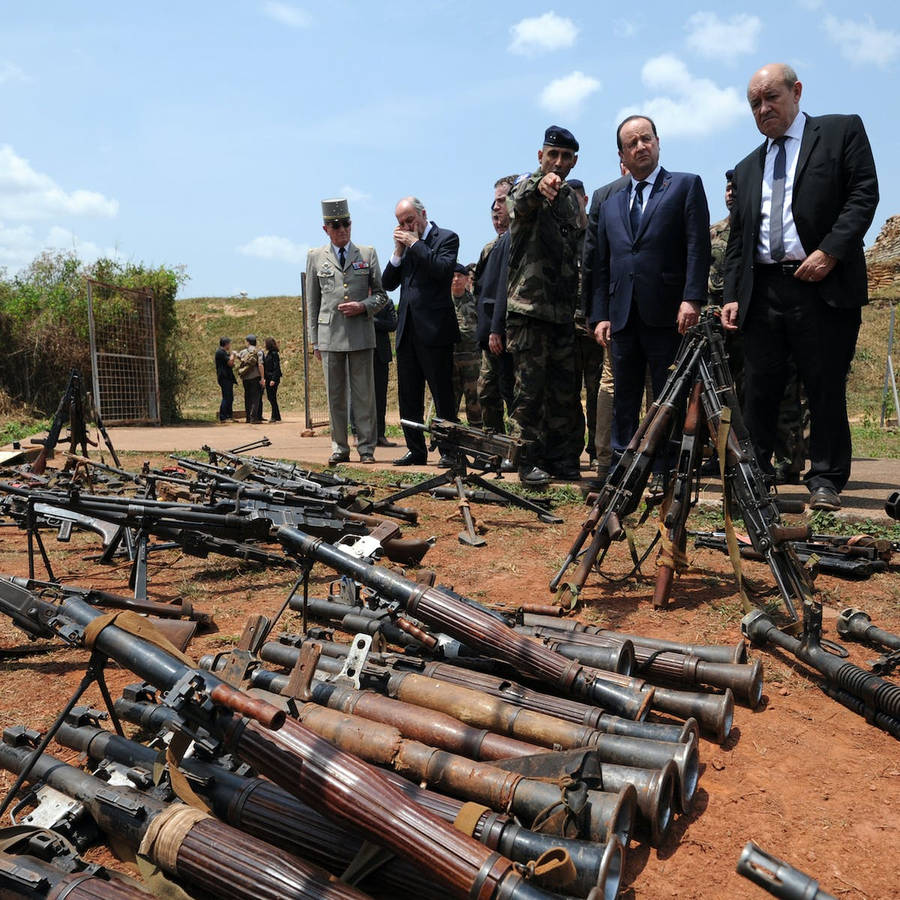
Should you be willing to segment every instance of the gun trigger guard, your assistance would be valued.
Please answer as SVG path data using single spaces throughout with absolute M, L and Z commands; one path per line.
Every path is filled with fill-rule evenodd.
M 836 642 L 820 637 L 818 642 L 820 647 L 830 654 L 840 658 L 845 659 L 849 657 L 849 651 L 842 645 Z

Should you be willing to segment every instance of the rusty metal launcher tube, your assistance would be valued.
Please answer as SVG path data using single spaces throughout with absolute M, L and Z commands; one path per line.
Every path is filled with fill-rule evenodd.
M 434 869 L 434 878 L 445 885 L 450 896 L 503 900 L 527 900 L 545 896 L 545 892 L 530 886 L 514 869 L 511 861 L 448 827 L 445 822 L 417 808 L 382 779 L 379 773 L 360 760 L 339 751 L 294 720 L 287 719 L 280 732 L 268 729 L 253 719 L 238 719 L 231 714 L 210 723 L 229 739 L 240 758 L 296 796 L 324 805 L 330 816 L 366 834 L 372 840 Z M 216 677 L 190 668 L 164 651 L 111 625 L 99 632 L 95 646 L 162 690 L 170 690 L 195 671 L 207 681 Z M 71 597 L 59 606 L 78 623 L 85 626 L 100 615 L 91 606 Z M 240 694 L 220 681 L 220 697 Z M 266 716 L 271 704 L 255 701 Z
M 207 799 L 216 815 L 228 823 L 335 872 L 343 872 L 355 856 L 363 840 L 266 779 L 245 777 L 193 758 L 185 758 L 179 766 L 196 778 L 195 789 Z M 567 893 L 582 897 L 598 887 L 602 897 L 615 898 L 624 863 L 624 850 L 618 839 L 605 844 L 530 832 L 508 817 L 485 808 L 472 829 L 472 836 L 482 844 L 524 864 L 559 846 L 568 853 L 575 867 L 576 880 L 565 887 Z M 124 765 L 151 770 L 159 758 L 155 750 L 97 727 L 62 725 L 56 738 L 64 745 L 86 753 L 94 760 L 112 759 Z M 388 891 L 393 895 L 409 894 L 435 900 L 441 900 L 447 893 L 427 872 L 398 856 L 382 864 L 370 878 L 373 892 Z M 448 822 L 455 823 L 465 802 L 421 788 L 388 771 L 383 775 L 407 797 Z M 154 705 L 140 702 L 129 707 L 128 721 L 140 721 L 140 708 Z
M 149 900 L 153 895 L 134 885 L 124 881 L 106 870 L 79 872 L 66 872 L 54 866 L 51 862 L 26 853 L 0 852 L 0 896 L 6 900 L 18 898 L 53 900 Z
M 643 719 L 652 698 L 597 678 L 582 666 L 548 650 L 532 639 L 517 634 L 494 615 L 476 604 L 457 600 L 434 588 L 426 587 L 380 567 L 352 558 L 326 542 L 292 528 L 280 527 L 275 532 L 284 547 L 324 564 L 401 603 L 410 614 L 443 631 L 480 653 L 513 664 L 520 670 L 570 696 L 594 702 L 631 719 Z
M 638 722 L 611 715 L 592 705 L 541 693 L 508 680 L 490 674 L 441 663 L 426 663 L 415 672 L 409 673 L 401 669 L 391 668 L 391 677 L 414 674 L 475 691 L 506 702 L 517 708 L 545 714 L 559 720 L 606 733 L 681 743 L 700 735 L 696 721 L 689 718 L 682 726 L 660 723 Z M 268 642 L 260 649 L 260 658 L 265 661 L 291 669 L 297 661 L 301 640 L 291 644 Z M 336 674 L 341 671 L 340 658 L 346 655 L 347 645 L 324 641 L 320 646 L 324 649 L 317 666 L 323 673 Z M 260 676 L 259 670 L 250 677 L 271 678 L 284 678 L 284 682 L 272 681 L 272 688 L 264 684 L 258 685 L 280 693 L 288 679 L 270 672 Z M 372 680 L 371 689 L 381 690 L 378 680 Z M 405 697 L 411 702 L 419 702 L 411 697 Z
M 565 619 L 533 614 L 526 612 L 523 616 L 523 624 L 553 628 L 560 631 L 594 634 L 618 641 L 630 640 L 636 648 L 643 647 L 652 650 L 667 650 L 704 659 L 708 661 L 739 664 L 747 662 L 747 646 L 745 641 L 741 640 L 734 645 L 690 644 L 618 631 L 609 630 L 583 623 L 575 619 Z
M 574 659 L 587 666 L 628 675 L 633 673 L 635 665 L 635 656 L 634 649 L 630 642 L 603 643 L 587 639 L 577 640 L 586 636 L 575 633 L 561 633 L 547 628 L 523 625 L 516 627 L 516 631 L 537 639 L 546 646 L 569 659 Z
M 553 627 L 524 626 L 529 634 L 553 641 L 551 646 L 570 658 L 578 658 L 583 664 L 623 674 L 621 670 L 603 663 L 603 656 L 593 656 L 586 651 L 598 648 L 623 647 L 635 658 L 637 672 L 647 680 L 672 682 L 680 686 L 708 686 L 721 689 L 730 688 L 733 694 L 752 709 L 756 708 L 761 700 L 763 681 L 762 665 L 759 660 L 745 664 L 713 662 L 679 652 L 660 649 L 652 650 L 644 646 L 633 644 L 630 639 L 619 640 L 601 635 L 578 632 L 567 632 L 564 639 Z M 585 651 L 578 655 L 581 647 Z
M 408 778 L 426 783 L 435 789 L 471 801 L 483 804 L 499 812 L 512 813 L 528 825 L 543 811 L 560 804 L 560 790 L 556 785 L 534 780 L 431 747 L 419 741 L 404 739 L 396 728 L 349 715 L 311 703 L 297 705 L 296 715 L 300 722 L 332 744 L 371 763 L 389 768 Z M 585 839 L 605 841 L 614 834 L 627 846 L 633 826 L 635 809 L 634 788 L 627 788 L 615 794 L 589 790 L 586 832 L 578 835 Z
M 641 815 L 637 823 L 646 827 L 651 845 L 657 847 L 661 844 L 668 832 L 674 815 L 674 794 L 678 776 L 674 761 L 665 766 L 652 769 L 603 763 L 602 770 L 603 787 L 613 791 L 625 784 L 631 784 L 636 790 L 637 807 Z
M 84 804 L 101 830 L 124 841 L 141 854 L 149 856 L 161 869 L 222 900 L 327 900 L 363 900 L 367 895 L 338 881 L 323 871 L 213 818 L 200 813 L 179 823 L 178 818 L 196 811 L 180 804 L 166 804 L 131 788 L 111 785 L 43 753 L 35 762 L 28 779 L 33 782 L 42 781 Z M 13 772 L 22 771 L 33 755 L 32 749 L 0 743 L 0 765 Z
M 346 686 L 317 681 L 311 688 L 313 702 L 339 711 L 396 727 L 403 736 L 479 761 L 486 761 L 533 754 L 542 750 L 538 746 L 501 734 L 494 733 L 485 728 L 476 728 L 451 715 L 369 691 L 360 691 Z

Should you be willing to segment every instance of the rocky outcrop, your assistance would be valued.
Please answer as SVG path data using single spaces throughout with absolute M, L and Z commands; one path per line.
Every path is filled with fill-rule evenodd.
M 885 296 L 900 296 L 900 215 L 894 215 L 887 219 L 875 242 L 866 252 L 866 256 L 870 294 Z

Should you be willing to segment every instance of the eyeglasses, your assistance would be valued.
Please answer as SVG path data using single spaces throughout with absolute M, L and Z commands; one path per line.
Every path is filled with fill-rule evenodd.
M 334 230 L 338 230 L 344 228 L 349 228 L 351 225 L 351 218 L 345 218 L 343 219 L 333 220 L 328 223 L 329 228 Z

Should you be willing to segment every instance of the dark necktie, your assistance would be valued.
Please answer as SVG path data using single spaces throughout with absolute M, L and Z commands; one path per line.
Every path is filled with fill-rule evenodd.
M 774 144 L 778 147 L 774 162 L 769 233 L 770 245 L 770 255 L 774 262 L 779 262 L 784 258 L 785 254 L 783 234 L 783 224 L 786 172 L 786 137 L 782 136 L 774 140 Z
M 636 237 L 639 230 L 643 207 L 643 191 L 649 182 L 643 181 L 639 181 L 636 186 L 635 196 L 632 203 L 630 213 L 630 219 L 632 231 L 632 235 Z
M 339 250 L 339 261 L 341 269 L 343 270 L 345 263 L 345 247 L 341 247 Z

